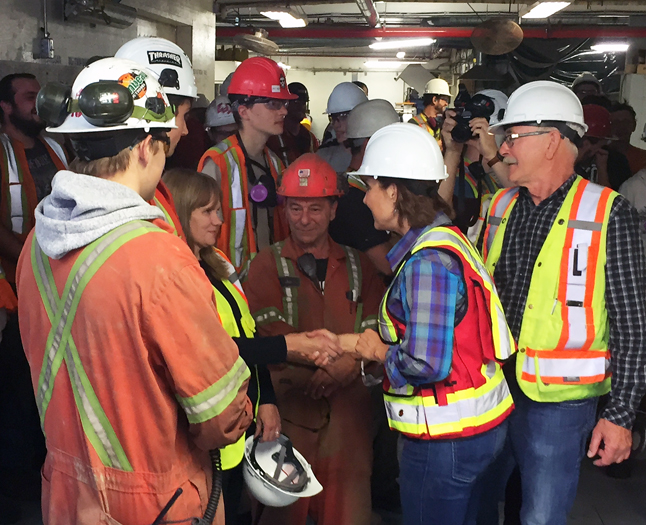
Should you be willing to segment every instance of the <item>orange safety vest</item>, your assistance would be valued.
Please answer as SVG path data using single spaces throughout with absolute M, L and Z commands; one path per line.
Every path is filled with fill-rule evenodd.
M 232 262 L 237 272 L 241 275 L 245 273 L 251 260 L 257 253 L 252 221 L 251 206 L 249 200 L 249 186 L 247 170 L 244 154 L 237 135 L 233 135 L 205 152 L 198 166 L 198 171 L 202 170 L 207 159 L 211 159 L 216 165 L 221 175 L 222 203 L 223 222 L 216 245 Z M 274 241 L 277 242 L 285 239 L 289 234 L 289 229 L 282 212 L 277 207 L 274 213 Z M 275 154 L 265 147 L 264 152 L 265 159 L 278 188 L 283 168 L 282 163 Z
M 174 234 L 185 240 L 185 236 L 180 223 L 176 210 L 172 196 L 167 186 L 162 182 L 161 180 L 156 188 L 154 198 L 149 203 L 158 207 L 164 214 L 166 222 L 171 226 Z

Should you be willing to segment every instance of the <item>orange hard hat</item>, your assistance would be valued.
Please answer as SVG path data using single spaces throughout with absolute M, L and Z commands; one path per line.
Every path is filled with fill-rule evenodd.
M 312 198 L 338 196 L 343 194 L 338 188 L 337 181 L 337 175 L 333 168 L 324 160 L 315 153 L 308 153 L 301 156 L 289 166 L 283 174 L 280 186 L 277 191 L 278 195 L 289 197 L 295 197 Z
M 254 57 L 245 60 L 240 64 L 232 76 L 230 84 L 228 88 L 228 95 L 239 95 L 259 97 L 263 97 L 286 100 L 294 100 L 299 97 L 290 93 L 288 88 L 284 71 L 275 61 L 265 57 Z
M 595 104 L 587 104 L 583 106 L 584 120 L 588 127 L 588 129 L 584 136 L 599 138 L 603 139 L 607 138 L 611 138 L 611 124 L 609 111 L 603 107 Z

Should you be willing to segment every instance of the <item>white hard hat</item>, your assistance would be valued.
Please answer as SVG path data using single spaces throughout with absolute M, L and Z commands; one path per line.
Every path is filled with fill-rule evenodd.
M 642 141 L 646 141 L 646 124 L 645 124 L 642 134 L 641 139 Z
M 205 128 L 225 126 L 236 123 L 235 122 L 230 102 L 228 97 L 220 95 L 209 105 L 206 111 L 205 122 Z
M 431 94 L 436 95 L 451 96 L 450 89 L 448 84 L 445 80 L 438 78 L 434 78 L 427 82 L 425 89 L 424 94 Z
M 82 70 L 74 81 L 69 99 L 48 97 L 47 89 L 49 84 L 39 93 L 37 105 L 45 113 L 52 114 L 53 105 L 60 106 L 61 115 L 69 113 L 61 125 L 47 127 L 50 133 L 86 133 L 138 129 L 150 130 L 154 128 L 169 129 L 176 128 L 174 114 L 164 90 L 151 71 L 130 60 L 115 58 L 106 58 L 94 62 Z
M 584 72 L 577 76 L 572 83 L 571 88 L 574 92 L 575 87 L 580 84 L 585 83 L 590 83 L 595 84 L 598 88 L 599 92 L 602 93 L 602 87 L 600 82 L 592 73 L 588 72 Z
M 489 119 L 489 124 L 493 125 L 502 120 L 507 109 L 508 101 L 508 97 L 501 91 L 493 89 L 486 89 L 478 92 L 477 94 L 484 95 L 490 98 L 494 103 L 494 112 Z
M 383 99 L 372 99 L 358 105 L 349 113 L 347 121 L 347 138 L 369 138 L 378 130 L 386 126 L 400 121 L 399 116 L 391 103 Z
M 247 439 L 245 445 L 245 456 L 243 468 L 243 474 L 247 487 L 253 496 L 262 504 L 273 507 L 283 507 L 291 504 L 301 497 L 311 497 L 321 492 L 323 488 L 315 477 L 309 464 L 305 459 L 292 445 L 289 439 L 281 434 L 277 440 L 270 442 L 261 442 L 252 436 Z
M 588 127 L 585 122 L 581 103 L 575 94 L 568 88 L 558 83 L 550 81 L 533 81 L 522 86 L 512 93 L 508 102 L 508 106 L 503 119 L 490 127 L 491 132 L 503 134 L 505 126 L 527 124 L 531 125 L 555 122 L 563 123 L 576 132 L 579 137 L 583 137 Z
M 329 114 L 344 113 L 349 112 L 356 106 L 363 102 L 366 102 L 368 99 L 363 90 L 351 82 L 344 82 L 336 85 L 328 99 L 326 111 L 324 113 Z
M 115 55 L 116 58 L 123 58 L 132 60 L 141 64 L 152 71 L 157 75 L 167 94 L 193 98 L 197 98 L 198 93 L 191 62 L 185 52 L 176 44 L 166 39 L 155 37 L 138 37 L 122 45 Z
M 361 167 L 355 172 L 347 175 L 361 176 L 384 177 L 414 180 L 437 181 L 449 178 L 443 159 L 442 153 L 436 141 L 429 133 L 418 126 L 414 126 L 407 123 L 394 123 L 380 129 L 372 135 L 367 145 Z

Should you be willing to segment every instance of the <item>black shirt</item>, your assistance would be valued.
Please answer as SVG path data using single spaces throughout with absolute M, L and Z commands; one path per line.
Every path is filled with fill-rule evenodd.
M 51 157 L 46 147 L 41 140 L 36 139 L 34 147 L 30 149 L 25 149 L 25 153 L 29 170 L 35 185 L 38 202 L 51 193 L 51 186 L 52 180 L 58 169 Z

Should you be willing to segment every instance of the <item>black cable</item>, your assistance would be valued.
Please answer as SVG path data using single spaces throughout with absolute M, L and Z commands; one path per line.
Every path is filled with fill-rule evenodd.
M 204 515 L 199 522 L 199 525 L 210 525 L 213 523 L 216 513 L 222 489 L 222 476 L 220 450 L 218 449 L 209 450 L 212 468 L 212 485 L 211 492 Z

